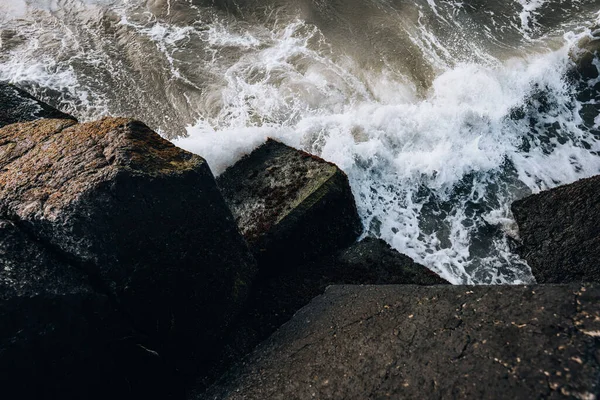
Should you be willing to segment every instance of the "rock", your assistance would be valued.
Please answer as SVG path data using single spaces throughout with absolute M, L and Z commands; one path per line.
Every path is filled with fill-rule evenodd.
M 74 121 L 49 119 L 7 126 L 0 130 L 0 213 L 34 234 L 48 247 L 70 259 L 72 263 L 100 281 L 105 289 L 133 319 L 135 328 L 152 338 L 152 346 L 177 370 L 192 373 L 206 350 L 211 349 L 244 300 L 255 269 L 254 261 L 216 185 L 205 159 L 177 148 L 139 122 L 120 118 L 107 118 L 96 122 L 78 125 Z
M 348 248 L 299 267 L 257 282 L 248 303 L 252 311 L 246 316 L 245 327 L 252 326 L 261 342 L 314 298 L 323 293 L 328 286 L 344 284 L 377 284 L 381 285 L 400 284 L 435 285 L 449 283 L 425 267 L 416 263 L 411 259 L 393 249 L 383 240 L 366 238 Z
M 328 286 L 336 284 L 409 284 L 428 285 L 447 284 L 449 283 L 428 269 L 390 247 L 385 241 L 373 238 L 366 238 L 345 249 L 297 268 L 282 268 L 282 274 L 262 276 L 255 283 L 246 308 L 225 340 L 226 346 L 223 352 L 215 354 L 214 361 L 209 364 L 215 368 L 197 385 L 201 390 L 217 375 L 221 374 L 233 363 L 249 353 L 259 344 L 291 318 L 295 313 L 317 296 L 322 294 Z
M 54 295 L 91 292 L 91 288 L 86 275 L 44 248 L 31 237 L 26 234 L 10 221 L 0 219 L 0 299 L 5 300 L 17 297 L 32 297 L 38 295 Z
M 262 271 L 297 265 L 348 246 L 356 240 L 362 231 L 362 227 L 346 175 L 334 165 L 307 153 L 296 150 L 274 140 L 268 140 L 265 144 L 224 172 L 218 179 L 218 183 L 242 233 L 250 245 Z
M 591 178 L 578 181 L 572 184 L 539 193 L 513 203 L 512 211 L 518 224 L 522 243 L 517 252 L 528 262 L 538 283 L 596 282 L 600 280 L 600 175 Z
M 444 285 L 427 287 L 407 285 L 379 286 L 333 286 L 303 309 L 235 369 L 231 371 L 199 398 L 208 399 L 368 399 L 391 398 L 424 399 L 456 398 L 463 399 L 503 398 L 510 399 L 554 398 L 595 398 L 600 392 L 600 362 L 598 356 L 600 339 L 600 287 L 570 284 L 562 286 L 485 286 L 471 287 Z
M 327 266 L 320 270 L 324 274 L 330 274 L 329 284 L 406 284 L 429 285 L 448 284 L 448 282 L 426 267 L 415 262 L 409 257 L 398 252 L 383 240 L 367 237 L 336 255 L 328 261 L 324 260 Z
M 3 398 L 23 398 L 98 399 L 115 398 L 122 399 L 139 398 L 151 395 L 167 395 L 169 385 L 165 384 L 169 377 L 160 358 L 148 348 L 147 340 L 136 332 L 106 295 L 95 291 L 85 274 L 48 250 L 9 221 L 0 220 L 0 372 L 0 383 Z
M 13 123 L 37 120 L 43 118 L 68 119 L 75 120 L 75 118 L 67 114 L 63 113 L 51 106 L 35 98 L 28 93 L 12 85 L 5 82 L 0 82 L 0 128 Z

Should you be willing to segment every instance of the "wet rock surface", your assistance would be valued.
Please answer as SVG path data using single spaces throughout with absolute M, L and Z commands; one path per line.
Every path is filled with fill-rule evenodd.
M 486 287 L 393 285 L 389 286 L 333 286 L 300 311 L 239 366 L 230 372 L 199 399 L 292 399 L 409 398 L 422 399 L 455 398 L 593 398 L 600 393 L 600 367 L 598 350 L 600 346 L 600 290 L 597 286 L 572 284 L 522 287 L 490 286 Z
M 383 240 L 368 237 L 331 257 L 324 259 L 319 263 L 313 263 L 313 267 L 318 267 L 323 274 L 330 274 L 329 284 L 337 284 L 341 283 L 348 284 L 406 284 L 429 285 L 448 284 L 448 282 L 426 267 L 417 263 L 409 257 L 398 252 Z
M 296 312 L 309 303 L 313 298 L 322 294 L 328 286 L 336 284 L 414 284 L 425 285 L 448 284 L 448 282 L 406 256 L 393 249 L 383 240 L 372 238 L 366 238 L 342 250 L 295 268 L 283 268 L 278 274 L 260 275 L 254 285 L 245 310 L 226 337 L 224 350 L 214 355 L 214 361 L 208 364 L 213 366 L 197 384 L 198 392 L 234 363 L 252 351 L 252 349 L 290 319 Z
M 45 118 L 66 119 L 74 120 L 74 117 L 61 112 L 55 108 L 35 98 L 26 92 L 8 83 L 0 81 L 0 128 L 13 123 L 29 121 Z
M 346 175 L 336 166 L 310 154 L 296 150 L 274 140 L 270 140 L 224 172 L 218 179 L 218 183 L 242 233 L 250 245 L 263 271 L 301 264 L 311 259 L 341 249 L 355 241 L 363 229 Z
M 416 263 L 408 257 L 398 252 L 380 239 L 367 238 L 343 250 L 298 267 L 267 278 L 263 281 L 258 281 L 248 302 L 250 307 L 242 322 L 245 327 L 253 327 L 253 335 L 246 331 L 245 338 L 258 334 L 260 340 L 264 339 L 292 317 L 299 310 L 306 305 L 314 298 L 322 294 L 328 286 L 343 284 L 383 285 L 400 284 L 435 285 L 449 283 L 425 267 Z
M 158 355 L 148 348 L 148 340 L 134 330 L 131 324 L 117 309 L 108 296 L 96 290 L 85 274 L 22 231 L 12 222 L 0 219 L 0 372 L 0 384 L 3 398 L 31 398 L 94 399 L 117 398 L 127 399 L 133 396 L 167 395 L 169 375 Z
M 600 198 L 600 176 L 578 181 L 572 184 L 545 191 L 513 203 L 512 210 L 519 227 L 522 243 L 518 250 L 521 256 L 528 262 L 538 283 L 595 282 L 600 281 Z
M 73 121 L 48 119 L 10 125 L 0 130 L 0 215 L 13 221 L 55 252 L 63 255 L 90 277 L 95 277 L 104 290 L 133 322 L 135 328 L 150 338 L 152 347 L 175 369 L 182 372 L 193 371 L 204 352 L 211 347 L 244 301 L 254 270 L 254 262 L 217 187 L 212 174 L 204 159 L 177 148 L 139 122 L 117 118 L 108 118 L 93 123 L 77 124 Z
M 48 294 L 62 294 L 86 292 L 91 290 L 88 278 L 83 272 L 72 266 L 65 260 L 47 250 L 44 246 L 28 235 L 10 221 L 0 219 L 0 299 L 5 300 L 20 296 L 27 297 Z

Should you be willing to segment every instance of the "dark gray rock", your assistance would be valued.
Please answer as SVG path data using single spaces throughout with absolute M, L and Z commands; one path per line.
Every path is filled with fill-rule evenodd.
M 210 363 L 212 370 L 206 372 L 202 380 L 197 383 L 198 390 L 203 388 L 233 363 L 241 359 L 286 322 L 299 310 L 317 296 L 322 294 L 328 286 L 336 284 L 411 284 L 426 285 L 447 284 L 449 283 L 425 267 L 416 263 L 411 259 L 393 249 L 382 239 L 366 238 L 343 250 L 296 268 L 282 268 L 280 274 L 263 275 L 255 282 L 245 310 L 226 338 L 224 350 L 214 355 L 214 361 Z
M 63 113 L 51 106 L 35 98 L 25 91 L 5 82 L 0 82 L 0 128 L 13 123 L 37 120 L 43 118 L 67 119 L 74 120 L 75 118 L 67 114 Z
M 378 399 L 389 398 L 428 399 L 465 398 L 472 399 L 595 398 L 600 392 L 600 287 L 571 284 L 523 287 L 484 286 L 478 287 L 450 286 L 333 286 L 297 314 L 237 368 L 231 371 L 199 399 Z
M 94 289 L 86 275 L 8 221 L 0 219 L 0 385 L 3 399 L 19 398 L 102 399 L 110 398 L 127 399 L 169 394 L 169 376 L 159 356 L 149 348 L 148 340 L 137 333 L 108 296 Z
M 273 140 L 269 141 L 224 172 L 218 179 L 218 183 L 242 233 L 250 245 L 259 263 L 260 269 L 264 271 L 297 265 L 348 246 L 357 239 L 363 229 L 346 175 L 336 166 L 310 154 L 296 150 Z
M 519 231 L 522 242 L 518 249 L 519 254 L 528 262 L 538 283 L 596 282 L 600 280 L 600 176 L 578 181 L 572 184 L 539 193 L 513 203 L 512 210 L 519 227 Z
M 0 213 L 36 235 L 40 241 L 66 255 L 90 276 L 97 276 L 106 290 L 132 318 L 136 328 L 150 337 L 154 347 L 176 370 L 192 372 L 203 356 L 220 338 L 221 332 L 233 318 L 244 300 L 255 270 L 254 261 L 217 187 L 206 160 L 175 147 L 141 123 L 125 119 L 108 118 L 96 122 L 77 125 L 74 121 L 48 119 L 10 125 L 0 129 Z
M 448 284 L 448 282 L 426 267 L 417 263 L 409 257 L 398 252 L 383 240 L 368 237 L 342 251 L 331 258 L 323 260 L 324 266 L 320 270 L 322 274 L 330 274 L 329 284 L 402 284 L 433 285 Z M 320 265 L 316 262 L 315 266 Z
M 6 300 L 18 297 L 30 297 L 38 295 L 55 295 L 77 293 L 89 293 L 91 289 L 88 279 L 85 274 L 50 252 L 10 221 L 0 219 L 0 300 Z
M 243 315 L 245 319 L 241 324 L 246 327 L 252 327 L 260 342 L 287 321 L 299 310 L 317 296 L 323 293 L 328 286 L 344 284 L 377 284 L 381 285 L 400 284 L 435 285 L 449 283 L 425 267 L 416 263 L 411 259 L 393 249 L 383 240 L 367 238 L 348 248 L 293 269 L 286 270 L 256 283 L 251 296 L 248 301 L 250 312 Z M 251 334 L 246 329 L 243 341 L 247 341 Z

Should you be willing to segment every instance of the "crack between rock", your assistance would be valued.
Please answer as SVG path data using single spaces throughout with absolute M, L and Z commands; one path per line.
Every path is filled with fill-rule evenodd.
M 457 356 L 452 359 L 454 360 L 459 360 L 466 356 L 465 355 L 465 354 L 468 348 L 472 341 L 470 335 L 467 335 L 466 340 L 466 342 L 463 347 L 461 351 Z

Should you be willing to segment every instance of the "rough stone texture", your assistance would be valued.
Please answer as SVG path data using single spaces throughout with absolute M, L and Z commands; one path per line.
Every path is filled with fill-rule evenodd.
M 571 284 L 527 287 L 401 286 L 332 286 L 325 293 L 295 315 L 293 319 L 259 347 L 241 366 L 226 375 L 200 399 L 373 399 L 396 398 L 419 399 L 474 399 L 503 398 L 507 399 L 566 398 L 592 399 L 600 393 L 600 287 Z
M 194 365 L 212 345 L 244 299 L 255 268 L 253 259 L 216 185 L 212 174 L 204 159 L 177 148 L 139 122 L 116 118 L 108 118 L 96 122 L 78 125 L 72 121 L 48 119 L 6 126 L 0 130 L 0 214 L 18 223 L 19 227 L 34 235 L 47 246 L 62 254 L 93 277 L 98 277 L 108 293 L 116 299 L 134 320 L 136 328 L 150 336 L 157 351 L 179 370 L 192 370 Z
M 218 183 L 243 235 L 251 246 L 262 271 L 300 264 L 312 258 L 343 248 L 356 240 L 362 229 L 353 196 L 346 175 L 334 165 L 307 153 L 296 150 L 273 140 L 269 141 L 224 172 L 218 179 Z
M 69 265 L 65 260 L 61 260 L 19 229 L 15 224 L 9 221 L 0 219 L 0 300 L 5 300 L 17 297 L 29 297 L 48 294 L 52 295 L 76 293 L 86 293 L 91 290 L 86 274 Z
M 522 243 L 518 250 L 519 254 L 528 262 L 538 283 L 595 282 L 600 280 L 600 175 L 534 195 L 513 203 L 512 210 L 519 227 Z
M 249 353 L 262 341 L 275 331 L 315 297 L 322 294 L 328 286 L 336 284 L 411 284 L 426 285 L 447 284 L 449 283 L 418 263 L 393 249 L 382 239 L 366 238 L 343 250 L 296 268 L 290 269 L 281 269 L 281 274 L 261 276 L 254 284 L 246 309 L 225 339 L 226 347 L 223 351 L 215 355 L 212 364 L 213 370 L 205 373 L 204 379 L 196 384 L 200 390 L 225 371 L 227 367 Z
M 0 128 L 13 123 L 29 121 L 45 118 L 66 119 L 74 120 L 74 117 L 61 112 L 53 107 L 35 98 L 26 92 L 10 84 L 0 81 Z
M 107 296 L 94 290 L 84 273 L 48 250 L 9 221 L 0 220 L 0 384 L 3 398 L 28 398 L 95 399 L 118 398 L 127 399 L 159 394 L 168 395 L 166 382 L 170 378 L 157 354 L 148 349 L 147 340 L 136 333 Z
M 248 303 L 250 311 L 242 316 L 247 319 L 241 323 L 244 327 L 252 327 L 258 335 L 258 339 L 263 340 L 314 298 L 323 293 L 328 286 L 343 284 L 377 284 L 381 285 L 400 284 L 435 285 L 449 283 L 425 267 L 416 263 L 408 257 L 397 252 L 382 240 L 368 238 L 341 251 L 279 274 L 257 282 Z M 249 339 L 250 335 L 248 331 L 243 336 L 245 341 Z
M 318 268 L 324 274 L 330 274 L 329 285 L 342 283 L 347 284 L 406 284 L 429 285 L 448 284 L 448 282 L 426 267 L 417 263 L 409 257 L 398 252 L 383 240 L 368 237 L 340 252 L 329 261 L 326 266 Z M 317 268 L 319 263 L 314 263 Z

